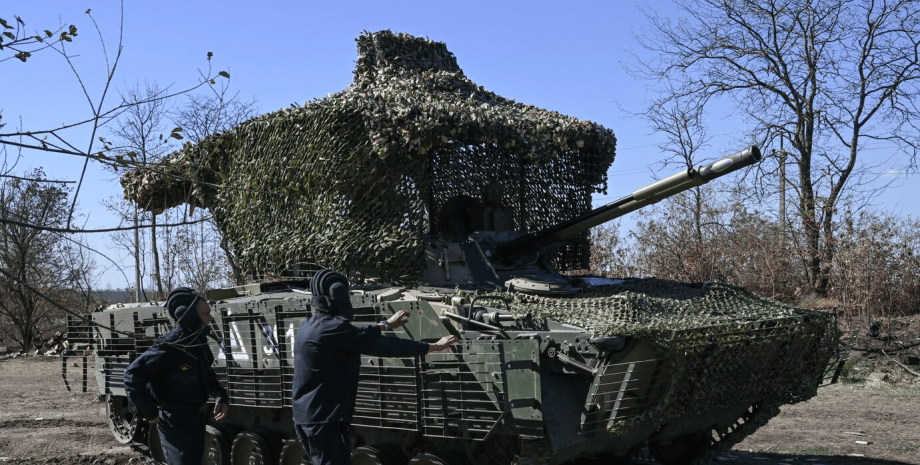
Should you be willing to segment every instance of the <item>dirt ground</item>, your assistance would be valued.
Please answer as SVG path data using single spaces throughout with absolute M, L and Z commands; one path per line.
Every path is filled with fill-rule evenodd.
M 61 376 L 61 359 L 56 357 L 21 357 L 0 361 L 0 464 L 24 465 L 45 463 L 62 465 L 144 463 L 129 448 L 115 440 L 107 425 L 104 403 L 97 399 L 95 382 L 90 381 L 87 394 L 81 393 L 79 387 L 73 392 L 67 392 Z
M 851 356 L 855 360 L 847 368 L 841 383 L 821 388 L 818 396 L 806 402 L 783 407 L 780 414 L 758 431 L 712 462 L 719 465 L 785 464 L 897 465 L 920 464 L 920 380 L 920 365 L 909 365 L 920 348 L 920 320 L 899 326 L 893 323 L 876 338 L 861 336 Z M 90 379 L 88 393 L 67 391 L 61 377 L 61 359 L 53 357 L 22 357 L 0 361 L 0 465 L 51 464 L 65 465 L 143 463 L 139 456 L 113 438 L 106 423 L 104 402 L 97 400 L 95 383 Z M 879 381 L 866 380 L 871 373 L 882 373 L 887 379 Z M 75 378 L 78 369 L 70 366 Z
M 868 337 L 868 327 L 850 327 L 860 331 L 840 382 L 820 388 L 818 396 L 802 403 L 781 407 L 781 413 L 765 426 L 735 446 L 732 454 L 725 454 L 713 463 L 731 464 L 766 463 L 838 464 L 855 465 L 870 464 L 885 465 L 920 464 L 920 367 L 917 360 L 920 349 L 920 316 L 902 319 L 881 321 L 878 337 Z M 732 461 L 730 455 L 768 459 L 756 461 Z

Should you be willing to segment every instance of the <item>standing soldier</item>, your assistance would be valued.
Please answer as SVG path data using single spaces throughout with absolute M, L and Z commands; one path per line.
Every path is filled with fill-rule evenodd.
M 398 328 L 408 320 L 409 314 L 400 310 L 389 318 L 375 325 L 356 327 L 349 323 L 353 316 L 347 279 L 336 271 L 322 270 L 314 275 L 311 284 L 313 316 L 301 325 L 296 335 L 294 349 L 294 377 L 292 389 L 293 411 L 296 433 L 310 457 L 312 465 L 347 465 L 351 463 L 351 451 L 349 430 L 357 394 L 360 354 L 366 354 L 385 357 L 403 357 L 421 355 L 429 352 L 445 350 L 458 339 L 454 336 L 447 336 L 434 343 L 430 343 L 382 336 L 382 331 Z
M 128 399 L 141 418 L 156 426 L 167 461 L 171 465 L 200 465 L 203 456 L 205 429 L 207 417 L 206 404 L 210 395 L 215 395 L 214 418 L 218 422 L 227 418 L 229 395 L 219 384 L 211 366 L 214 359 L 206 340 L 211 328 L 206 324 L 213 321 L 208 303 L 190 288 L 179 287 L 170 293 L 166 305 L 170 315 L 177 322 L 175 328 L 137 358 L 125 369 L 124 383 Z

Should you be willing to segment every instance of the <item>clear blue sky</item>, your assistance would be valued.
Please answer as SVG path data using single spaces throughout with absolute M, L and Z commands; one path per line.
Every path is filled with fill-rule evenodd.
M 118 91 L 146 81 L 182 88 L 194 83 L 207 64 L 206 52 L 214 52 L 213 67 L 231 73 L 231 84 L 244 100 L 256 99 L 260 112 L 269 112 L 342 90 L 350 83 L 357 53 L 354 40 L 361 32 L 388 29 L 445 42 L 468 77 L 489 90 L 518 101 L 599 123 L 616 132 L 619 151 L 610 173 L 609 197 L 594 199 L 598 206 L 653 181 L 654 165 L 662 159 L 655 146 L 660 137 L 650 133 L 646 122 L 623 111 L 640 111 L 651 94 L 647 83 L 635 81 L 625 74 L 622 64 L 636 59 L 629 51 L 649 59 L 634 43 L 633 37 L 647 22 L 634 3 L 609 1 L 476 1 L 454 2 L 418 1 L 349 1 L 321 2 L 299 1 L 157 1 L 125 1 L 123 48 L 107 107 L 119 102 Z M 26 64 L 13 59 L 0 64 L 0 104 L 8 130 L 20 122 L 25 129 L 44 129 L 88 117 L 89 106 L 71 70 L 54 52 L 34 55 Z M 118 1 L 8 0 L 0 4 L 0 17 L 10 20 L 18 14 L 30 30 L 54 29 L 60 24 L 76 24 L 80 34 L 68 49 L 79 56 L 74 61 L 90 95 L 95 99 L 101 94 L 106 65 L 98 36 L 85 12 L 89 8 L 102 31 L 110 61 L 114 58 L 118 39 L 120 6 Z M 104 198 L 122 196 L 116 177 L 91 163 L 78 200 L 87 230 L 118 225 L 99 203 Z M 41 153 L 26 153 L 15 170 L 18 175 L 35 166 L 42 166 L 50 178 L 77 180 L 84 164 L 81 158 Z M 888 175 L 895 185 L 879 200 L 878 209 L 917 216 L 918 176 Z M 711 159 L 741 148 L 741 127 L 720 126 L 709 131 L 717 137 L 712 141 Z M 75 130 L 67 138 L 83 150 L 89 145 L 89 134 Z M 121 273 L 106 273 L 101 286 L 125 287 Z M 93 235 L 92 243 L 118 257 L 120 253 L 108 247 L 108 236 Z

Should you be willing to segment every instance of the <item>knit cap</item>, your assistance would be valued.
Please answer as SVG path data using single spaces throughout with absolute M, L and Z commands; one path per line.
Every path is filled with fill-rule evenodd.
M 172 290 L 167 299 L 166 307 L 171 317 L 176 321 L 186 326 L 195 326 L 195 320 L 199 319 L 197 315 L 197 303 L 200 298 L 199 294 L 190 288 L 184 287 L 180 287 Z
M 311 292 L 313 295 L 313 305 L 317 310 L 351 319 L 352 317 L 352 309 L 348 292 L 349 286 L 348 280 L 341 274 L 333 270 L 325 269 L 317 272 L 311 280 L 310 284 Z

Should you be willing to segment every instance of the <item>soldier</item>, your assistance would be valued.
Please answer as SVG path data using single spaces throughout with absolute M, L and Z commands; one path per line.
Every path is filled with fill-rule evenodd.
M 295 339 L 294 352 L 294 376 L 292 394 L 295 431 L 314 465 L 347 465 L 351 463 L 351 450 L 349 431 L 357 393 L 360 353 L 388 357 L 400 357 L 413 356 L 446 349 L 458 339 L 454 336 L 446 336 L 431 344 L 423 342 L 382 336 L 382 331 L 399 328 L 408 320 L 409 314 L 401 310 L 386 320 L 374 325 L 355 327 L 350 322 L 353 316 L 347 279 L 336 271 L 322 270 L 314 275 L 311 284 L 313 316 L 300 326 Z
M 169 465 L 201 465 L 207 416 L 206 402 L 211 395 L 215 395 L 214 418 L 218 422 L 225 419 L 229 410 L 229 397 L 225 389 L 221 387 L 211 366 L 214 360 L 206 339 L 210 331 L 209 323 L 213 321 L 208 303 L 191 289 L 182 287 L 173 290 L 167 300 L 167 309 L 177 323 L 175 328 L 132 362 L 124 371 L 124 383 L 128 399 L 141 418 L 156 426 Z

